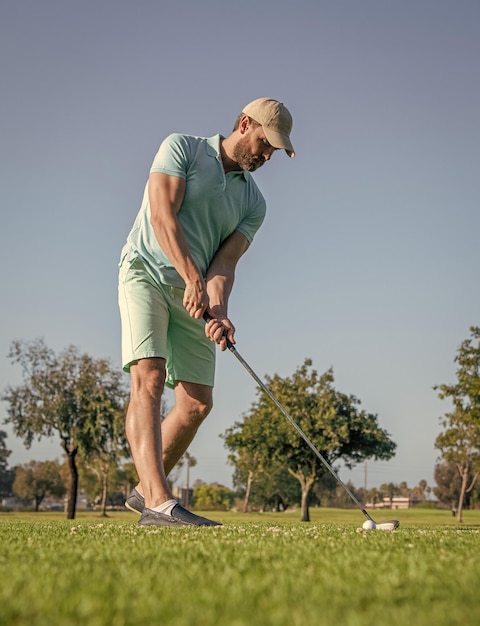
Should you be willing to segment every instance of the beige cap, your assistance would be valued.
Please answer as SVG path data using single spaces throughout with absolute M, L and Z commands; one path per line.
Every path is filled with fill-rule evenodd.
M 295 154 L 292 144 L 289 137 L 293 124 L 292 116 L 286 107 L 280 102 L 276 100 L 268 98 L 260 98 L 251 102 L 245 106 L 242 112 L 261 125 L 265 133 L 266 138 L 273 147 L 279 149 L 284 149 L 289 157 L 293 158 Z

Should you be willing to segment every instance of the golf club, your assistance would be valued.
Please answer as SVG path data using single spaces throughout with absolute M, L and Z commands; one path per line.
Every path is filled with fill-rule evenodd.
M 399 527 L 400 522 L 397 520 L 391 520 L 377 523 L 361 504 L 344 482 L 339 477 L 331 466 L 304 432 L 260 378 L 254 371 L 237 350 L 233 344 L 227 339 L 227 346 L 236 358 L 249 373 L 260 387 L 269 397 L 288 420 L 295 429 L 334 478 L 342 487 L 367 519 L 369 523 L 364 523 L 364 528 L 370 530 L 393 530 Z M 212 318 L 205 313 L 204 318 L 207 322 Z

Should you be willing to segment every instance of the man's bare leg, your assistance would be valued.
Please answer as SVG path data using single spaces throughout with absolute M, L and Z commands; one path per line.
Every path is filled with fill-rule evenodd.
M 173 498 L 167 483 L 162 456 L 162 437 L 163 429 L 160 422 L 160 411 L 165 372 L 163 359 L 144 359 L 131 368 L 132 398 L 127 416 L 127 433 L 136 467 L 141 483 L 133 492 L 135 503 L 133 509 L 141 513 L 139 526 L 160 526 L 167 527 L 190 526 L 202 526 L 217 527 L 222 525 L 218 522 L 201 517 L 186 510 Z M 174 463 L 174 458 L 181 456 L 193 438 L 200 424 L 211 408 L 211 388 L 178 384 L 176 392 L 177 402 L 174 409 L 166 419 L 165 437 L 168 448 L 166 454 L 170 465 Z
M 201 424 L 211 411 L 212 405 L 212 387 L 180 381 L 175 385 L 175 405 L 162 423 L 163 457 L 165 472 L 167 476 L 188 448 L 195 436 Z
M 180 381 L 175 385 L 175 405 L 162 423 L 161 430 L 164 472 L 167 476 L 188 448 L 201 424 L 212 409 L 212 387 Z M 136 489 L 143 494 L 144 488 L 143 483 L 141 479 Z
M 141 491 L 145 499 L 145 507 L 152 508 L 159 505 L 173 498 L 167 483 L 162 457 L 162 441 L 160 408 L 165 379 L 165 360 L 160 358 L 145 358 L 132 365 L 130 370 L 131 386 L 131 395 L 126 420 L 126 432 L 135 465 L 141 484 Z

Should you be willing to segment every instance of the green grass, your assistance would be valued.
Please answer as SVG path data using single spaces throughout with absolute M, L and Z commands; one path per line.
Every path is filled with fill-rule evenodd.
M 363 518 L 357 510 L 311 509 L 312 523 L 299 523 L 299 512 L 248 515 L 231 513 L 209 514 L 225 523 L 223 528 L 146 529 L 137 527 L 135 514 L 119 512 L 104 520 L 93 514 L 80 513 L 75 521 L 66 521 L 61 513 L 0 514 L 0 625 L 97 626 L 149 625 L 188 626 L 383 626 L 431 626 L 476 625 L 480 623 L 480 567 L 479 563 L 480 511 L 466 511 L 464 525 L 457 525 L 448 511 L 417 510 L 375 514 L 377 521 L 397 516 L 402 525 L 396 532 L 359 532 Z

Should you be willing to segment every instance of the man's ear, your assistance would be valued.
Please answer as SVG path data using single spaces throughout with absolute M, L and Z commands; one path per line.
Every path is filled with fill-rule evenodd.
M 248 129 L 251 125 L 251 120 L 247 115 L 243 115 L 240 121 L 239 128 L 241 134 L 243 135 Z

